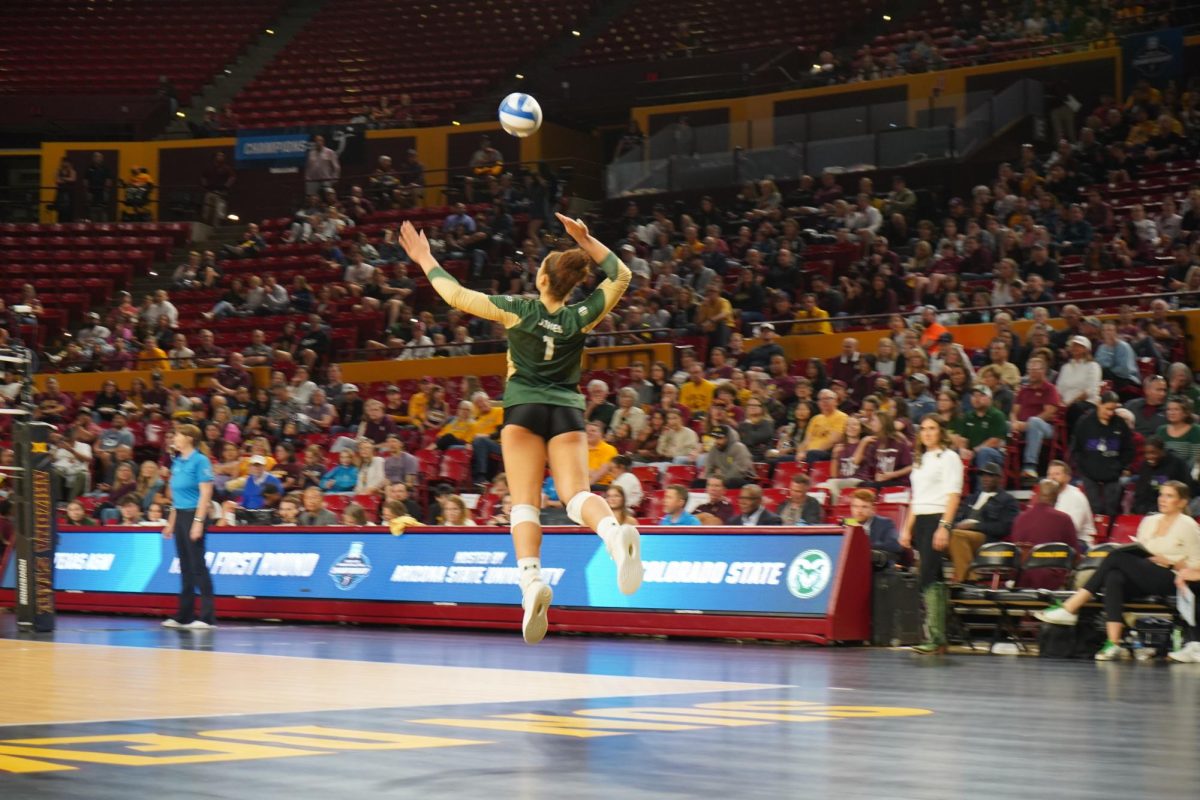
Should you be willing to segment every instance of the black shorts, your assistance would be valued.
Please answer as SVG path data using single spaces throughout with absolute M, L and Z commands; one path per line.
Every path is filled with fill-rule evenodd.
M 580 432 L 585 430 L 585 422 L 582 410 L 576 408 L 542 403 L 529 403 L 506 407 L 504 411 L 504 425 L 513 424 L 527 429 L 547 441 L 563 433 Z

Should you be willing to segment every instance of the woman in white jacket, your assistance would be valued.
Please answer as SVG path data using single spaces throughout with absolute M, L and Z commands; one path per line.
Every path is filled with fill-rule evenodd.
M 380 494 L 385 490 L 388 484 L 384 467 L 384 459 L 376 454 L 376 446 L 370 439 L 360 439 L 357 444 L 356 450 L 360 463 L 359 473 L 355 493 L 359 495 Z
M 1092 358 L 1092 344 L 1086 336 L 1076 335 L 1068 341 L 1070 359 L 1061 366 L 1056 382 L 1056 386 L 1063 404 L 1067 408 L 1066 419 L 1068 430 L 1073 430 L 1077 420 L 1095 409 L 1098 404 L 1103 377 L 1101 366 Z

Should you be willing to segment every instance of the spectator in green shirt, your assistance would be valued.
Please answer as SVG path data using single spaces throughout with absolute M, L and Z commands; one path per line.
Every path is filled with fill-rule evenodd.
M 996 464 L 1003 468 L 1004 456 L 1003 447 L 1008 435 L 1008 424 L 1004 413 L 994 407 L 992 391 L 986 385 L 980 384 L 973 388 L 971 398 L 972 411 L 955 419 L 951 427 L 955 445 L 964 461 L 971 463 L 977 470 L 988 464 Z

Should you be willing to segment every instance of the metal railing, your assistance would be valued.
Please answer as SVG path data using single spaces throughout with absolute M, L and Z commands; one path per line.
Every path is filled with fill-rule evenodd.
M 801 173 L 816 174 L 827 169 L 894 168 L 935 160 L 962 158 L 974 152 L 991 137 L 1027 115 L 1042 113 L 1045 92 L 1041 83 L 1025 79 L 998 93 L 984 92 L 942 97 L 924 107 L 906 101 L 851 107 L 742 123 L 741 140 L 752 144 L 754 127 L 772 126 L 774 147 L 731 146 L 735 132 L 731 124 L 689 127 L 677 123 L 648 140 L 642 151 L 622 155 L 606 169 L 606 191 L 609 198 L 647 193 L 718 188 L 766 179 L 789 178 Z M 940 112 L 955 118 L 959 104 L 970 111 L 955 123 L 935 124 Z M 911 117 L 926 121 L 926 127 L 909 125 Z

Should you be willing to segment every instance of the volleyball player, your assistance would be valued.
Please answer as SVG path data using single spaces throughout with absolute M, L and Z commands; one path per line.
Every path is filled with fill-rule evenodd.
M 583 221 L 556 214 L 579 248 L 548 254 L 538 269 L 535 282 L 539 297 L 491 296 L 462 287 L 432 256 L 425 234 L 406 222 L 401 228 L 401 243 L 409 257 L 421 267 L 440 296 L 455 309 L 503 324 L 508 331 L 508 364 L 501 446 L 512 501 L 511 528 L 519 571 L 524 613 L 522 627 L 524 640 L 532 645 L 544 638 L 552 590 L 541 578 L 540 554 L 542 535 L 539 504 L 546 463 L 571 520 L 598 533 L 617 567 L 618 588 L 626 595 L 635 593 L 643 581 L 639 532 L 635 526 L 619 524 L 604 498 L 590 492 L 584 416 L 585 401 L 578 388 L 586 337 L 618 303 L 631 281 L 631 272 L 607 247 L 591 237 Z M 597 263 L 607 278 L 582 302 L 569 306 L 566 301 Z

